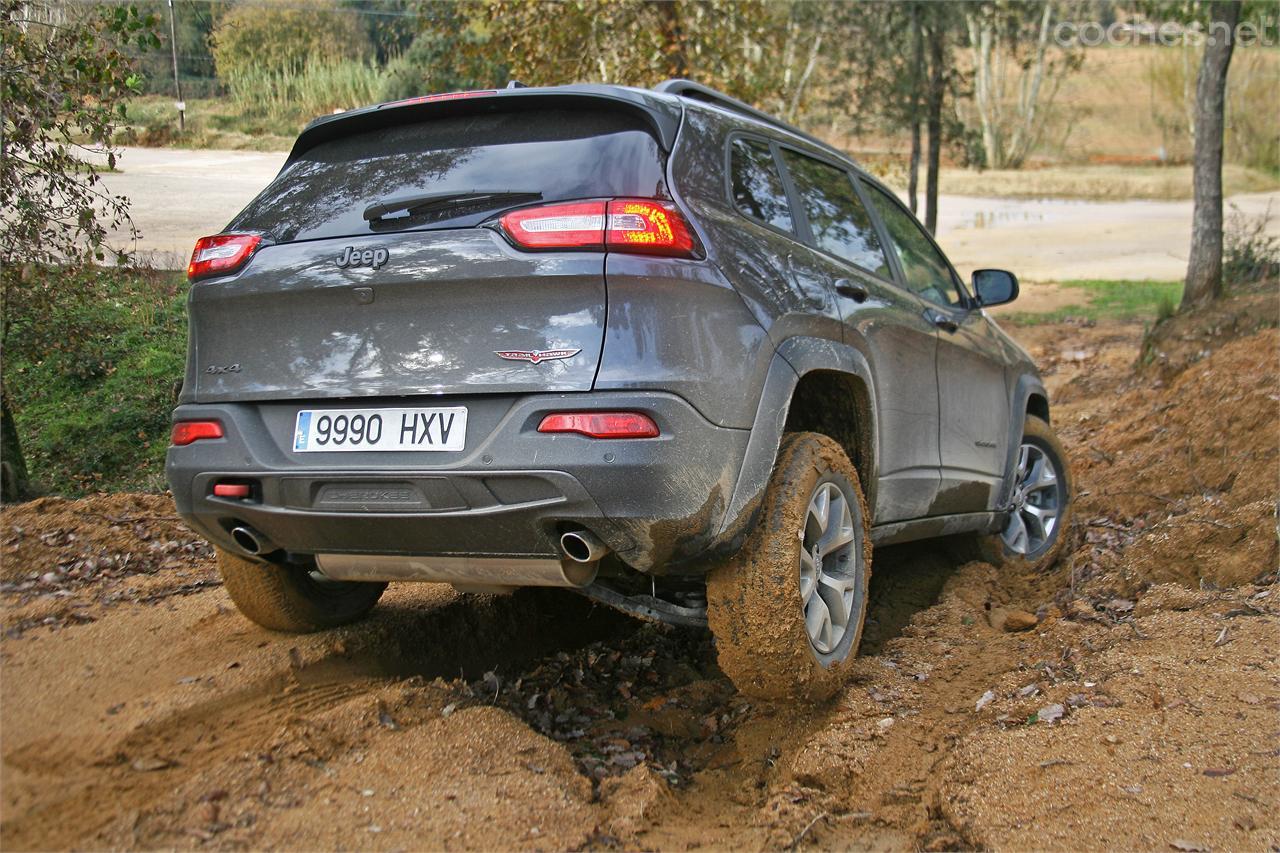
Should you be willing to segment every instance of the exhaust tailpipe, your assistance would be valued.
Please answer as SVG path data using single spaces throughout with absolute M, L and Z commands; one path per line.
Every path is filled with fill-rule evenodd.
M 233 528 L 230 532 L 233 539 L 240 548 L 247 553 L 254 556 L 259 556 L 279 550 L 279 546 L 257 531 L 244 524 Z
M 560 539 L 560 545 L 563 552 L 568 559 L 581 564 L 597 563 L 609 553 L 610 549 L 606 544 L 593 534 L 585 530 L 577 530 L 564 533 Z

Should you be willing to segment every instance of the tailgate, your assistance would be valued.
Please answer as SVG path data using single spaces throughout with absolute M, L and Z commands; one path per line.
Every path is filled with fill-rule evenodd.
M 487 228 L 464 228 L 306 241 L 263 247 L 239 275 L 193 284 L 190 301 L 191 367 L 195 402 L 493 392 L 590 391 L 602 349 L 606 303 L 602 253 L 520 253 Z M 339 264 L 349 253 L 382 260 L 381 266 Z

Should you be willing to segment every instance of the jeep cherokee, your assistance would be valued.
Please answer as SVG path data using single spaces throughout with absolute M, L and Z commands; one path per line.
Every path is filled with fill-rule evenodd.
M 216 546 L 227 591 L 247 617 L 270 629 L 307 632 L 363 617 L 390 581 L 448 582 L 463 591 L 502 592 L 525 586 L 565 586 L 639 616 L 712 628 L 722 667 L 744 693 L 820 698 L 833 692 L 861 637 L 873 545 L 963 533 L 992 559 L 1044 565 L 1060 550 L 1070 496 L 1066 456 L 1050 428 L 1047 393 L 1031 360 L 983 311 L 1018 295 L 1012 273 L 980 269 L 966 287 L 932 238 L 892 193 L 833 147 L 725 95 L 679 79 L 650 90 L 594 85 L 465 92 L 416 98 L 319 118 L 303 130 L 279 175 L 218 235 L 199 239 L 190 262 L 190 350 L 166 468 L 181 516 Z

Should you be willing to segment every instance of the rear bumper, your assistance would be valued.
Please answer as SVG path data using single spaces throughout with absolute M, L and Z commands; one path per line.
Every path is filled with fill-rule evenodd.
M 165 469 L 181 516 L 196 530 L 221 547 L 238 550 L 229 530 L 245 523 L 282 548 L 298 554 L 333 553 L 556 557 L 559 530 L 580 525 L 594 532 L 627 563 L 646 572 L 674 568 L 715 548 L 746 448 L 749 431 L 715 426 L 677 396 L 656 391 L 576 394 L 378 399 L 323 404 L 326 408 L 425 405 L 467 405 L 470 414 L 465 448 L 460 452 L 297 454 L 288 449 L 296 412 L 307 403 L 188 404 L 175 410 L 174 420 L 218 419 L 226 436 L 169 449 Z M 547 412 L 590 409 L 641 411 L 653 418 L 662 432 L 658 439 L 598 440 L 572 434 L 544 435 L 535 430 Z M 249 500 L 213 497 L 213 484 L 221 480 L 248 481 L 253 487 Z

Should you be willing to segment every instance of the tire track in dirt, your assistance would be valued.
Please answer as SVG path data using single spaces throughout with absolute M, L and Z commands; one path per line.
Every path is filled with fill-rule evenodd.
M 571 595 L 529 590 L 509 597 L 459 598 L 426 613 L 390 605 L 371 621 L 318 638 L 294 638 L 284 668 L 241 688 L 139 722 L 120 739 L 78 741 L 60 732 L 17 745 L 4 751 L 5 769 L 55 777 L 37 802 L 18 813 L 9 812 L 0 830 L 6 849 L 58 849 L 86 844 L 120 816 L 142 811 L 186 781 L 217 766 L 266 749 L 277 734 L 409 675 L 431 678 L 461 674 L 475 678 L 490 670 L 512 671 L 547 654 L 634 629 L 632 621 Z M 311 661 L 304 663 L 298 647 L 309 644 Z

